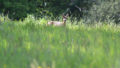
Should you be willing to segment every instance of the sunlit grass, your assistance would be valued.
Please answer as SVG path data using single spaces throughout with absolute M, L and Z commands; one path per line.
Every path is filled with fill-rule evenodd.
M 40 21 L 35 21 L 31 19 L 30 21 L 28 18 L 28 20 L 16 22 L 12 21 L 6 22 L 5 23 L 0 25 L 0 68 L 119 68 L 120 66 L 120 30 L 119 26 L 109 25 L 104 25 L 100 26 L 96 24 L 95 26 L 88 26 L 84 24 L 80 25 L 72 25 L 67 22 L 68 23 L 66 27 L 54 27 L 50 26 L 48 27 L 44 25 L 38 24 L 40 22 L 45 22 L 45 18 Z

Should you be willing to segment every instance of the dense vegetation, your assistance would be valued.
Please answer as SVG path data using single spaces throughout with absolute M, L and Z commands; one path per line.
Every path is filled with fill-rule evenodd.
M 35 15 L 36 18 L 41 17 L 49 16 L 54 18 L 57 17 L 61 16 L 67 9 L 68 8 L 70 8 L 70 4 L 72 4 L 75 0 L 71 1 L 73 0 L 0 0 L 0 13 L 4 13 L 4 14 L 9 16 L 9 18 L 14 19 L 18 19 L 16 20 L 23 19 L 29 14 L 31 14 Z M 75 11 L 70 14 L 70 15 L 76 17 L 74 16 L 79 17 L 78 19 L 80 19 L 81 16 L 83 18 L 89 17 L 90 18 L 92 17 L 93 18 L 92 21 L 94 19 L 98 21 L 100 20 L 100 21 L 104 19 L 104 21 L 107 19 L 115 19 L 116 23 L 117 22 L 119 21 L 118 17 L 120 16 L 119 13 L 120 15 L 120 9 L 119 11 L 120 7 L 119 8 L 120 4 L 120 1 L 118 0 L 78 0 L 78 2 L 77 6 L 82 9 L 80 10 L 82 11 L 78 11 L 78 9 L 73 9 L 70 11 Z
M 46 26 L 46 23 L 52 19 L 53 20 L 61 21 L 62 20 L 61 15 L 68 9 L 70 4 L 72 0 L 0 0 L 0 68 L 119 68 L 120 66 L 120 25 L 118 24 L 120 21 L 120 0 L 79 0 L 80 5 L 78 5 L 81 9 L 81 11 L 76 10 L 76 9 L 71 13 L 69 18 L 67 19 L 67 23 L 65 27 L 61 26 L 62 27 Z
M 28 21 L 20 22 L 10 21 L 0 25 L 0 68 L 119 68 L 120 56 L 120 34 L 120 30 L 119 26 L 109 25 L 98 26 L 90 27 L 85 26 L 84 24 L 79 27 L 74 28 L 75 26 L 74 27 L 70 27 L 68 24 L 67 27 L 62 28 L 60 27 L 54 27 L 50 26 L 50 27 L 40 25 L 40 24 Z

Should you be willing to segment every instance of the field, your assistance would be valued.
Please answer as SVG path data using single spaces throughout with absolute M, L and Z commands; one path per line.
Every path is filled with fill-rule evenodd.
M 0 25 L 0 68 L 120 68 L 120 28 L 116 26 L 106 25 L 95 27 L 82 25 L 78 27 L 74 28 L 75 27 L 55 27 L 49 26 L 49 27 L 37 24 L 37 25 L 33 23 L 23 23 L 19 24 L 18 22 L 14 22 L 10 21 Z

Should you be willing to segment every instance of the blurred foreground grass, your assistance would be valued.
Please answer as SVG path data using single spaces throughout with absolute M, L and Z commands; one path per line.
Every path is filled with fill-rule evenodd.
M 109 26 L 93 27 L 81 26 L 76 29 L 71 29 L 67 27 L 49 27 L 38 25 L 36 25 L 32 23 L 21 24 L 17 24 L 13 22 L 9 22 L 11 23 L 5 23 L 0 25 L 0 68 L 120 68 L 120 28 L 114 28 Z

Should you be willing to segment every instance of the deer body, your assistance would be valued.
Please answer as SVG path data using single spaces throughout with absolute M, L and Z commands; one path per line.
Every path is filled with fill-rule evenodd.
M 50 21 L 46 24 L 48 25 L 59 26 L 66 26 L 66 20 L 68 16 L 68 15 L 64 16 L 63 17 L 63 21 L 62 22 L 58 21 Z
M 48 25 L 59 26 L 65 26 L 66 24 L 66 22 L 55 21 L 51 21 L 46 24 Z

